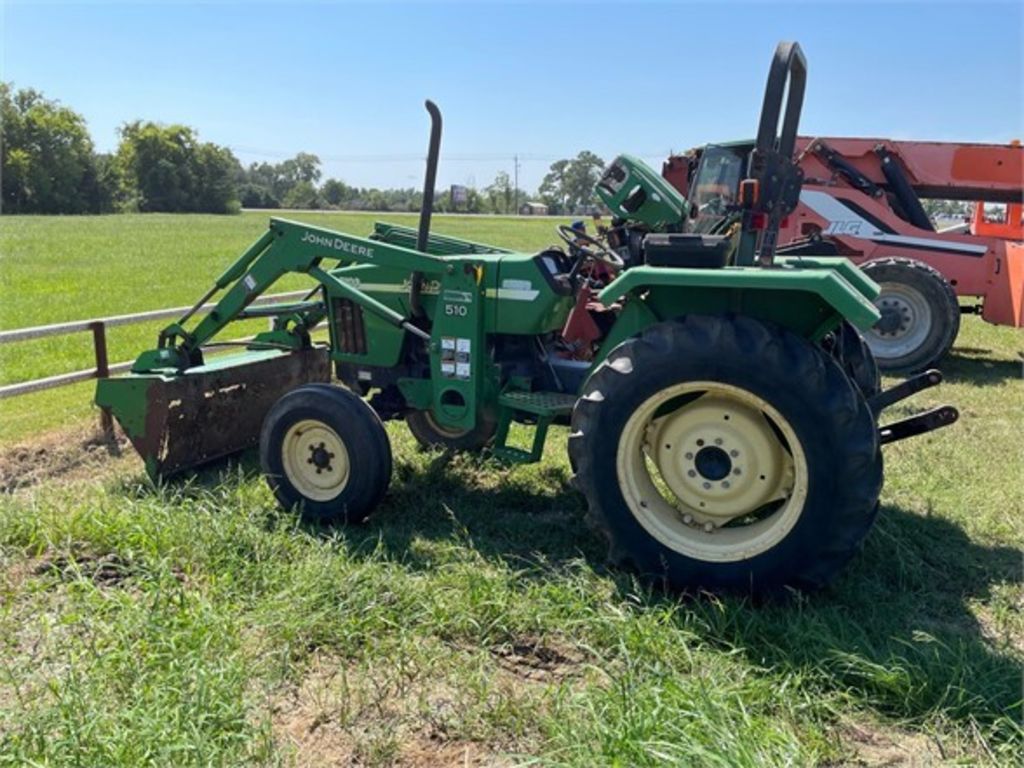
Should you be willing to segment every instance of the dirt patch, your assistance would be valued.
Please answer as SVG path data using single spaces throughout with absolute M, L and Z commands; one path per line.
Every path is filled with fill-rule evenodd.
M 272 731 L 278 747 L 298 766 L 305 768 L 325 768 L 329 766 L 396 766 L 400 768 L 417 768 L 457 766 L 505 766 L 511 764 L 490 745 L 448 735 L 445 720 L 454 713 L 456 694 L 436 682 L 406 685 L 398 689 L 375 678 L 374 673 L 326 656 L 317 656 L 300 684 L 270 693 L 269 701 Z
M 43 558 L 34 570 L 35 575 L 56 577 L 62 583 L 86 578 L 98 586 L 115 587 L 119 585 L 131 576 L 133 569 L 131 563 L 115 553 L 95 555 L 81 553 L 74 555 L 57 555 Z
M 61 584 L 85 579 L 102 588 L 115 588 L 124 586 L 131 578 L 143 574 L 145 568 L 139 563 L 126 558 L 117 553 L 98 553 L 75 547 L 71 553 L 53 553 L 45 555 L 37 561 L 33 569 L 33 575 L 51 577 Z M 171 573 L 180 583 L 185 581 L 184 572 L 175 567 Z
M 400 747 L 397 765 L 409 768 L 430 768 L 437 765 L 442 768 L 468 766 L 505 766 L 511 763 L 489 753 L 485 747 L 472 742 L 461 743 L 457 742 L 438 743 L 426 738 L 419 737 L 405 743 Z
M 562 646 L 550 640 L 544 641 L 534 638 L 523 638 L 514 642 L 493 646 L 489 651 L 500 666 L 520 678 L 538 682 L 554 682 L 578 676 L 582 673 L 582 666 L 585 660 L 583 654 L 576 649 L 566 646 Z
M 940 743 L 929 736 L 880 725 L 846 722 L 839 727 L 840 738 L 851 755 L 842 765 L 868 766 L 875 768 L 894 766 L 901 768 L 924 768 L 942 764 L 954 756 L 945 753 Z
M 79 426 L 75 428 L 45 434 L 24 442 L 0 449 L 0 493 L 13 493 L 52 480 L 69 481 L 94 478 L 99 474 L 106 474 L 130 455 L 130 442 L 118 431 L 113 439 L 107 440 L 96 427 Z

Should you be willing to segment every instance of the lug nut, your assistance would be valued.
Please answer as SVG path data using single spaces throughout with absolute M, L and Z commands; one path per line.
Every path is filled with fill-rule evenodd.
M 687 514 L 683 516 L 683 520 L 685 524 L 690 524 L 694 521 L 692 515 Z
M 724 480 L 726 481 L 722 481 L 722 487 L 726 489 L 730 488 L 730 484 L 728 480 Z
M 734 458 L 738 457 L 739 455 L 739 451 L 735 449 L 731 449 L 733 450 L 730 450 L 730 456 Z
M 711 483 L 706 481 L 702 483 L 703 488 L 707 490 L 711 488 Z
M 720 438 L 716 438 L 714 442 L 715 442 L 716 445 L 720 446 L 723 444 L 723 440 Z
M 712 532 L 714 529 L 714 527 L 712 523 L 709 522 L 704 524 L 704 531 L 708 533 Z
M 687 471 L 687 473 L 690 478 L 692 478 L 696 477 L 696 471 L 692 469 Z
M 685 452 L 685 457 L 687 460 L 691 460 L 694 458 L 694 454 L 691 452 L 687 452 L 686 454 Z

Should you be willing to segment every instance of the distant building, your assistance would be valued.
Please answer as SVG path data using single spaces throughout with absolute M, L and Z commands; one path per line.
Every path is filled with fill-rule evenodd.
M 526 202 L 520 206 L 520 210 L 519 211 L 521 215 L 537 215 L 541 216 L 548 215 L 549 211 L 548 206 L 542 203 L 532 202 Z

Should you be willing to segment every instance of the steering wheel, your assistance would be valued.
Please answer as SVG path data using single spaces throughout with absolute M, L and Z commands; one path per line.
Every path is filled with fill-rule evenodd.
M 615 270 L 619 270 L 625 267 L 625 263 L 619 255 L 593 236 L 576 230 L 566 225 L 559 225 L 555 228 L 559 236 L 569 247 L 572 253 L 577 253 L 584 258 L 600 262 Z

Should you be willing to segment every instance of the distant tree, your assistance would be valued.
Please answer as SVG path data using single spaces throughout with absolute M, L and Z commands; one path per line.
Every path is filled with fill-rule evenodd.
M 485 189 L 490 205 L 491 211 L 495 213 L 508 213 L 511 205 L 512 196 L 513 192 L 508 173 L 504 171 L 499 171 L 496 176 L 494 182 Z
M 239 163 L 229 149 L 210 143 L 203 143 L 196 146 L 192 160 L 195 168 L 194 208 L 198 211 L 218 213 L 236 213 L 240 205 L 236 183 L 236 173 Z
M 249 186 L 259 188 L 270 198 L 279 199 L 275 192 L 275 183 L 278 178 L 277 166 L 264 162 L 258 164 L 253 162 L 242 174 L 242 187 Z
M 548 206 L 552 213 L 562 213 L 567 205 L 565 181 L 570 160 L 563 159 L 557 161 L 551 165 L 549 171 L 542 180 L 538 193 L 542 201 Z
M 95 154 L 93 158 L 92 167 L 83 179 L 81 192 L 85 199 L 87 208 L 90 212 L 99 213 L 111 212 L 115 210 L 120 197 L 121 179 L 114 156 L 110 154 Z
M 564 180 L 565 191 L 567 203 L 572 209 L 593 204 L 595 200 L 595 189 L 605 163 L 601 158 L 592 152 L 585 150 L 578 154 L 576 158 L 571 161 L 566 169 Z
M 121 140 L 117 155 L 125 192 L 131 206 L 141 211 L 229 213 L 238 208 L 238 196 L 235 184 L 237 161 L 228 149 L 209 143 L 201 143 L 192 128 L 177 124 L 168 126 L 150 122 L 135 121 L 120 128 Z
M 293 185 L 281 202 L 283 208 L 304 209 L 316 209 L 320 207 L 320 197 L 318 191 L 311 181 L 300 181 Z
M 100 188 L 101 175 L 84 118 L 79 114 L 31 89 L 14 90 L 12 85 L 0 82 L 0 164 L 2 207 L 8 213 L 84 213 L 108 210 L 100 206 L 108 199 L 109 188 Z
M 366 209 L 374 211 L 380 211 L 385 212 L 391 210 L 386 194 L 382 191 L 377 189 L 364 190 L 360 197 L 364 200 Z
M 555 213 L 570 213 L 578 207 L 592 205 L 595 201 L 594 192 L 602 170 L 605 164 L 601 158 L 592 152 L 584 150 L 571 160 L 565 159 L 553 163 L 541 183 L 538 194 L 542 201 Z
M 293 158 L 282 163 L 284 176 L 295 183 L 304 182 L 315 184 L 321 177 L 319 156 L 310 153 L 300 152 Z
M 321 186 L 321 195 L 324 201 L 331 206 L 338 207 L 356 196 L 357 191 L 338 179 L 330 178 Z
M 240 203 L 243 208 L 280 208 L 281 204 L 279 200 L 275 198 L 269 188 L 254 184 L 246 183 L 241 186 L 239 191 Z
M 296 185 L 304 183 L 314 186 L 321 176 L 320 161 L 315 154 L 300 152 L 294 157 L 276 164 L 262 163 L 252 163 L 240 173 L 241 185 L 246 191 L 244 198 L 248 200 L 278 201 L 282 205 Z M 249 205 L 243 200 L 243 207 L 277 207 L 277 205 Z M 249 187 L 259 187 L 263 192 L 257 193 Z M 304 187 L 299 196 L 305 195 L 309 191 Z

